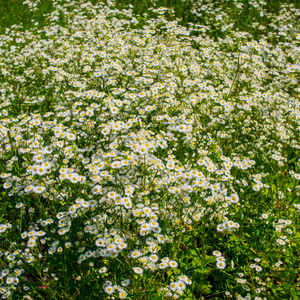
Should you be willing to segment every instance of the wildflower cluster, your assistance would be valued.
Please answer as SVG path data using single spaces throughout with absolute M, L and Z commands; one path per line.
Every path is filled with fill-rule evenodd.
M 290 31 L 290 26 L 280 27 L 278 43 L 273 43 L 268 36 L 255 41 L 249 33 L 236 30 L 226 31 L 226 37 L 214 41 L 203 24 L 186 29 L 164 16 L 165 9 L 153 11 L 159 15 L 141 28 L 131 9 L 118 11 L 112 2 L 96 4 L 69 0 L 62 3 L 54 1 L 55 11 L 50 14 L 44 28 L 25 31 L 13 28 L 0 37 L 1 54 L 0 61 L 0 165 L 3 202 L 7 202 L 0 220 L 1 258 L 0 292 L 2 299 L 16 298 L 32 299 L 41 283 L 47 297 L 78 295 L 101 295 L 102 299 L 120 298 L 145 299 L 152 295 L 176 299 L 192 294 L 202 296 L 203 290 L 196 269 L 220 283 L 216 289 L 232 288 L 225 296 L 243 299 L 261 299 L 261 295 L 268 297 L 274 289 L 273 283 L 288 272 L 294 289 L 283 288 L 280 293 L 295 294 L 294 279 L 297 274 L 299 215 L 297 176 L 300 172 L 299 148 L 300 108 L 298 83 L 300 35 L 282 34 Z M 189 255 L 200 257 L 192 270 Z M 196 281 L 201 285 L 200 293 L 191 283 Z M 64 17 L 65 26 L 59 25 L 58 16 Z M 277 261 L 284 261 L 279 271 L 276 265 Z M 87 285 L 95 281 L 93 292 Z M 219 250 L 210 257 L 212 247 Z M 287 21 L 276 18 L 277 25 Z M 221 11 L 216 19 L 223 20 Z M 224 269 L 232 276 L 228 279 Z M 231 260 L 231 268 L 225 264 Z

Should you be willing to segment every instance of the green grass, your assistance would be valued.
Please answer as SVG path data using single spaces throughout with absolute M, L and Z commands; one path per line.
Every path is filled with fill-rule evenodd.
M 24 30 L 29 29 L 35 26 L 34 23 L 38 22 L 41 29 L 45 19 L 44 14 L 50 13 L 53 8 L 52 1 L 47 0 L 43 0 L 42 3 L 38 5 L 38 11 L 30 11 L 27 5 L 23 5 L 24 1 L 16 0 L 7 1 L 1 0 L 0 3 L 0 33 L 5 33 L 5 28 L 9 28 L 13 25 L 21 25 Z
M 13 25 L 22 25 L 24 30 L 28 29 L 33 27 L 35 22 L 39 22 L 38 27 L 42 29 L 45 19 L 44 15 L 50 13 L 53 9 L 52 0 L 44 0 L 37 5 L 38 11 L 30 11 L 27 5 L 23 5 L 24 0 L 12 0 L 10 1 L 0 0 L 0 33 L 5 33 L 5 28 L 9 28 Z M 189 23 L 202 24 L 208 23 L 204 17 L 198 18 L 191 12 L 191 8 L 192 0 L 188 0 L 184 1 L 180 0 L 159 0 L 154 3 L 148 0 L 115 0 L 116 7 L 120 9 L 125 9 L 132 5 L 134 14 L 143 16 L 146 12 L 150 17 L 155 14 L 151 13 L 148 9 L 152 7 L 156 8 L 161 7 L 165 7 L 174 9 L 174 17 L 179 20 L 179 24 L 189 27 Z M 238 28 L 242 31 L 247 31 L 251 30 L 251 26 L 253 22 L 258 22 L 263 25 L 267 26 L 269 21 L 265 18 L 258 18 L 256 14 L 254 14 L 247 0 L 239 1 L 245 4 L 242 14 L 236 14 L 234 5 L 232 0 L 223 1 L 221 0 L 217 0 L 213 2 L 216 8 L 220 7 L 224 11 L 231 11 L 230 17 L 232 22 L 235 24 L 234 28 Z M 293 4 L 296 8 L 300 8 L 300 2 L 296 0 L 267 0 L 266 3 L 267 12 L 271 14 L 279 14 L 279 9 L 281 4 Z M 221 34 L 219 30 L 215 29 L 214 36 L 218 36 Z M 102 1 L 92 0 L 91 3 L 95 4 Z M 259 31 L 259 33 L 254 32 L 254 35 L 263 33 Z M 63 4 L 64 0 L 59 2 Z M 215 24 L 207 24 L 212 26 Z M 205 0 L 203 2 L 205 5 Z

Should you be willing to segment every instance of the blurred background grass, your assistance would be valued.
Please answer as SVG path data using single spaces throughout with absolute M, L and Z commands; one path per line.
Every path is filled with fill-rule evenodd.
M 37 5 L 38 9 L 37 11 L 30 11 L 28 5 L 23 4 L 24 0 L 0 0 L 0 34 L 5 33 L 5 28 L 9 28 L 13 25 L 22 25 L 24 30 L 28 29 L 34 26 L 34 23 L 38 22 L 37 27 L 43 27 L 45 19 L 45 15 L 53 10 L 52 0 L 43 0 Z M 162 6 L 169 8 L 174 8 L 175 18 L 178 18 L 180 24 L 188 27 L 190 23 L 205 24 L 205 19 L 197 16 L 192 13 L 192 2 L 198 1 L 196 0 L 126 0 L 114 0 L 118 9 L 128 8 L 130 4 L 133 5 L 133 10 L 134 14 L 142 15 L 147 12 L 150 17 L 151 15 L 148 10 L 151 6 L 157 8 Z M 233 11 L 230 15 L 234 24 L 234 28 L 238 28 L 243 31 L 249 31 L 249 28 L 253 22 L 258 22 L 263 25 L 268 22 L 267 18 L 259 17 L 253 13 L 252 7 L 249 3 L 249 0 L 241 0 L 237 3 L 242 3 L 244 4 L 242 13 L 238 14 L 235 13 L 235 9 L 234 0 L 213 0 L 214 7 L 220 7 L 222 11 Z M 293 4 L 296 8 L 300 9 L 300 0 L 266 0 L 268 13 L 277 14 L 279 13 L 280 4 Z M 102 2 L 106 0 L 92 0 L 91 2 L 94 4 L 100 1 Z M 64 3 L 64 0 L 60 1 L 60 3 Z M 203 0 L 201 1 L 204 3 L 207 1 Z
M 0 32 L 2 35 L 5 31 L 5 28 L 9 28 L 13 25 L 22 25 L 25 30 L 30 28 L 34 26 L 33 22 L 30 21 L 33 19 L 38 22 L 42 25 L 45 19 L 44 14 L 53 11 L 52 0 L 42 0 L 42 4 L 38 5 L 39 10 L 34 12 L 30 11 L 28 6 L 23 4 L 24 0 L 0 0 Z
M 34 22 L 39 22 L 39 27 L 42 27 L 45 19 L 45 14 L 51 12 L 53 9 L 52 0 L 42 0 L 37 7 L 40 8 L 36 11 L 30 11 L 28 5 L 23 4 L 24 0 L 0 0 L 0 33 L 4 33 L 5 29 L 13 25 L 18 25 L 22 24 L 24 30 L 31 28 Z M 133 5 L 133 13 L 141 15 L 145 13 L 149 13 L 148 9 L 151 7 L 162 7 L 174 8 L 176 18 L 178 18 L 181 25 L 188 26 L 188 22 L 198 23 L 202 22 L 201 18 L 197 18 L 191 11 L 192 5 L 192 0 L 156 0 L 153 6 L 153 1 L 145 0 L 116 0 L 116 6 L 121 9 L 128 8 L 129 4 Z M 245 30 L 247 25 L 250 22 L 254 22 L 256 21 L 263 22 L 264 18 L 256 20 L 249 10 L 248 0 L 242 0 L 238 3 L 244 3 L 244 10 L 242 14 L 232 14 L 233 20 L 238 26 L 240 30 Z M 294 4 L 296 8 L 300 8 L 300 0 L 267 0 L 267 9 L 269 13 L 277 14 L 279 11 L 280 4 Z M 230 9 L 234 12 L 233 0 L 214 0 L 214 6 Z M 97 3 L 97 0 L 93 0 L 92 3 Z

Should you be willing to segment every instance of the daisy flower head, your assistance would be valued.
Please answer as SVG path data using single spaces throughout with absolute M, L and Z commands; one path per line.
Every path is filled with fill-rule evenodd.
M 133 258 L 137 258 L 141 256 L 142 255 L 140 251 L 139 250 L 135 250 L 131 253 L 131 257 Z
M 6 284 L 12 284 L 14 281 L 14 277 L 8 276 L 6 280 Z
M 37 174 L 41 176 L 45 175 L 47 171 L 47 168 L 43 166 L 39 166 L 36 171 Z
M 15 207 L 17 208 L 21 208 L 25 205 L 21 202 L 20 202 L 18 203 L 17 203 Z
M 193 283 L 192 282 L 186 275 L 180 275 L 178 278 L 178 280 L 182 281 L 183 282 L 184 282 L 189 285 Z
M 113 115 L 118 113 L 119 111 L 119 109 L 117 107 L 113 106 L 109 108 L 111 109 L 110 110 Z
M 121 284 L 121 285 L 126 287 L 130 285 L 130 280 L 128 279 L 126 279 L 122 281 Z
M 60 235 L 63 235 L 70 230 L 68 229 L 70 228 L 65 227 L 64 228 L 60 228 L 58 231 L 59 236 Z
M 7 189 L 11 187 L 12 186 L 11 182 L 6 182 L 6 184 L 5 182 L 3 186 L 5 190 L 6 189 Z
M 177 282 L 177 284 L 179 289 L 183 291 L 186 287 L 186 286 L 185 282 L 184 282 L 180 280 Z
M 107 272 L 107 268 L 105 267 L 101 267 L 103 268 L 99 269 L 99 273 L 101 273 L 102 274 Z
M 36 244 L 36 237 L 31 237 L 28 241 L 27 246 L 30 247 L 34 247 Z
M 153 254 L 149 256 L 149 260 L 153 262 L 157 262 L 159 259 L 159 257 L 155 254 Z
M 72 246 L 71 242 L 66 242 L 65 244 L 65 248 L 68 249 L 71 247 L 72 247 Z
M 226 267 L 226 265 L 224 261 L 218 261 L 216 265 L 218 269 L 225 269 Z
M 115 287 L 111 285 L 109 285 L 104 288 L 104 289 L 107 294 L 113 294 L 115 290 Z
M 173 268 L 177 268 L 178 267 L 178 263 L 175 261 L 169 261 L 169 266 Z
M 238 203 L 239 201 L 239 196 L 236 194 L 231 194 L 231 198 L 230 196 L 231 200 L 231 202 L 234 203 Z
M 143 269 L 139 267 L 134 267 L 133 269 L 136 274 L 142 274 L 143 273 Z
M 256 266 L 255 269 L 257 272 L 261 272 L 262 271 L 262 267 L 260 266 Z
M 216 258 L 217 263 L 219 261 L 224 262 L 225 260 L 225 258 L 221 256 L 220 256 Z
M 171 282 L 169 286 L 170 290 L 175 291 L 177 291 L 178 287 L 178 283 L 176 282 Z
M 37 186 L 36 188 L 35 186 L 34 192 L 40 194 L 42 193 L 47 189 L 43 186 Z
M 259 262 L 262 260 L 259 258 L 254 258 L 254 261 Z
M 120 291 L 119 289 L 119 296 L 121 299 L 125 299 L 127 297 L 128 293 L 126 291 L 122 290 Z
M 159 264 L 159 269 L 164 269 L 168 267 L 168 263 L 162 262 Z
M 76 183 L 79 181 L 79 177 L 78 174 L 74 173 L 73 175 L 72 173 L 72 177 L 71 175 L 69 179 L 71 181 L 69 182 Z
M 215 251 L 214 250 L 212 254 L 217 257 L 220 257 L 222 254 L 220 251 L 216 250 Z

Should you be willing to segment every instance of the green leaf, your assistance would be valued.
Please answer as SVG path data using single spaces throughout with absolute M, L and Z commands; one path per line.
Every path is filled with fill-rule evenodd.
M 211 272 L 211 268 L 205 267 L 199 267 L 193 271 L 196 273 L 202 274 L 209 273 Z
M 297 293 L 294 287 L 291 287 L 291 293 L 294 299 L 295 300 L 299 300 L 299 296 L 298 298 Z

